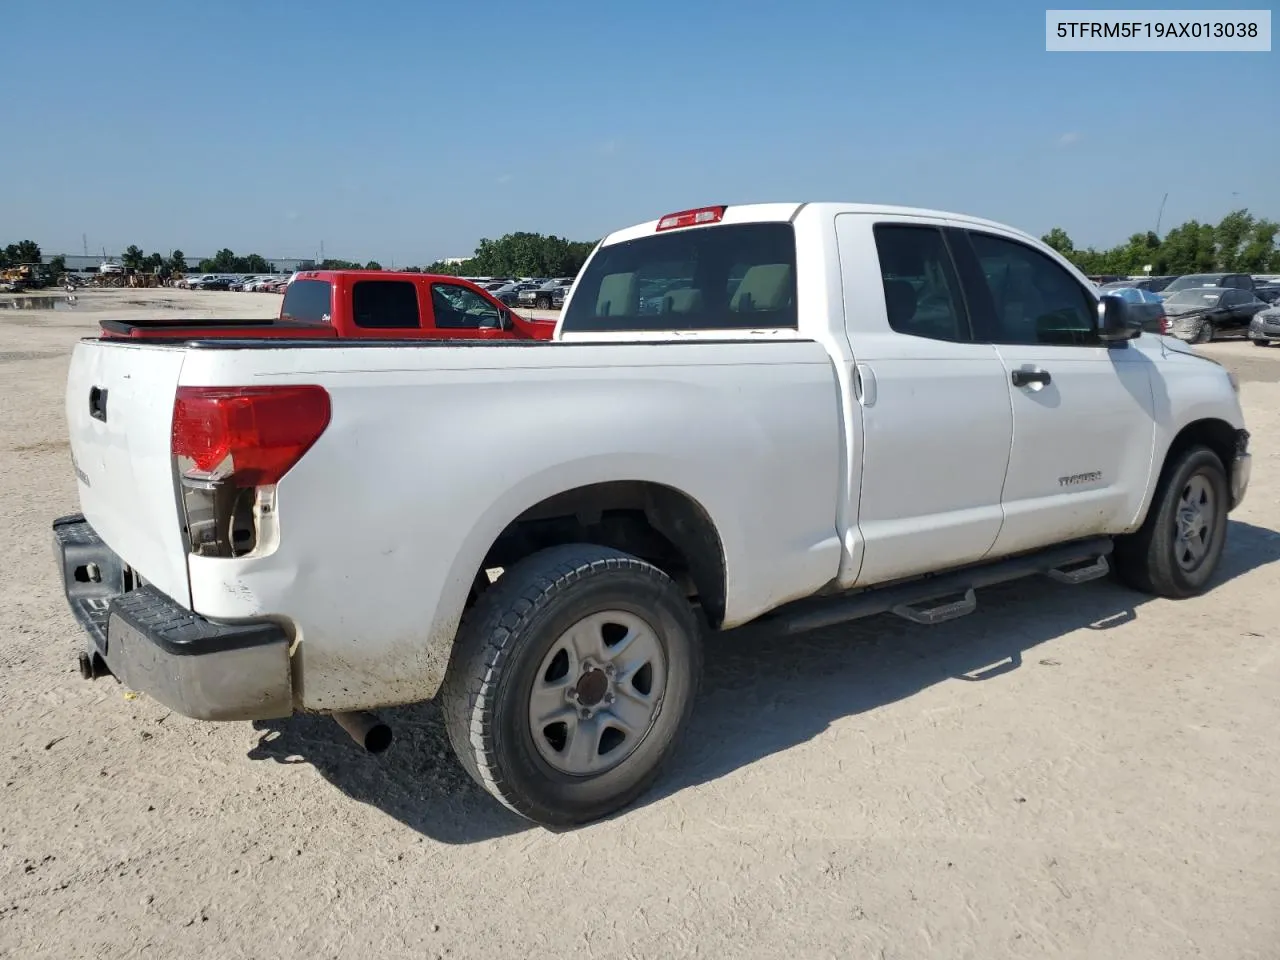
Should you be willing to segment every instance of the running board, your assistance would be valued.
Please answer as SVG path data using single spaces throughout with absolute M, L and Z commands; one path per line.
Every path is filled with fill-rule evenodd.
M 1090 561 L 1084 561 L 1080 564 L 1072 565 L 1066 565 L 1047 571 L 1047 575 L 1057 582 L 1070 585 L 1076 585 L 1105 577 L 1110 571 L 1110 565 L 1106 556 L 1101 555 Z
M 1095 538 L 922 578 L 863 589 L 827 597 L 806 598 L 786 605 L 761 618 L 761 624 L 773 625 L 785 634 L 796 634 L 884 613 L 893 613 L 916 623 L 932 625 L 966 615 L 976 609 L 976 589 L 1043 574 L 1061 583 L 1077 584 L 1105 576 L 1110 568 L 1107 557 L 1113 550 L 1112 538 Z
M 965 591 L 962 598 L 924 609 L 920 608 L 919 604 L 899 604 L 892 607 L 890 612 L 912 622 L 923 625 L 934 625 L 967 615 L 975 611 L 977 606 L 975 591 L 971 588 Z M 940 598 L 930 598 L 931 601 Z

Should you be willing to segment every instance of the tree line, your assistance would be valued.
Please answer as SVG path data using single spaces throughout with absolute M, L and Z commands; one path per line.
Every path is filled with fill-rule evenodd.
M 1068 258 L 1087 275 L 1141 275 L 1148 264 L 1152 275 L 1177 275 L 1212 272 L 1280 273 L 1280 249 L 1277 245 L 1280 223 L 1267 219 L 1257 219 L 1245 208 L 1229 212 L 1217 225 L 1190 220 L 1169 230 L 1162 238 L 1152 231 L 1132 234 L 1128 240 L 1110 249 L 1077 249 L 1064 229 L 1055 227 L 1042 237 L 1043 241 Z
M 1041 238 L 1090 275 L 1137 275 L 1149 264 L 1153 275 L 1177 275 L 1202 272 L 1280 273 L 1280 222 L 1254 216 L 1245 208 L 1229 212 L 1217 225 L 1190 220 L 1169 230 L 1162 238 L 1152 231 L 1135 234 L 1111 249 L 1077 248 L 1065 230 L 1056 226 Z M 525 276 L 548 277 L 576 276 L 595 246 L 597 241 L 572 241 L 553 235 L 519 231 L 494 239 L 482 238 L 471 257 L 459 263 L 438 262 L 401 268 L 407 271 L 460 276 Z M 130 245 L 120 259 L 127 270 L 154 272 L 163 276 L 186 273 L 189 268 L 182 250 L 174 250 L 167 256 Z M 212 257 L 200 260 L 196 268 L 201 273 L 271 273 L 273 264 L 259 254 L 239 255 L 224 247 Z M 41 261 L 40 246 L 26 239 L 0 248 L 0 268 Z M 360 262 L 329 258 L 318 263 L 316 269 L 382 270 L 378 261 Z M 45 269 L 54 279 L 65 271 L 65 259 L 59 255 Z
M 422 268 L 423 272 L 457 276 L 538 277 L 575 277 L 598 241 L 571 241 L 554 235 L 548 236 L 536 233 L 521 231 L 507 234 L 495 240 L 485 238 L 481 239 L 472 256 L 460 263 L 450 264 L 438 261 Z

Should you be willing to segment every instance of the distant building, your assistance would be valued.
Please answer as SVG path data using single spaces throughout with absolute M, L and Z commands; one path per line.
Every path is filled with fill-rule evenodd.
M 472 258 L 469 257 L 447 257 L 441 259 L 440 262 L 446 265 L 458 265 L 463 263 Z

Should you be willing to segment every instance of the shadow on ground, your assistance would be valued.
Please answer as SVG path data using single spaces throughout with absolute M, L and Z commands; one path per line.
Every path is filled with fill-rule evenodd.
M 1080 628 L 1109 630 L 1135 619 L 1148 598 L 1108 580 L 1071 588 L 1039 578 L 983 590 L 977 613 L 942 626 L 923 627 L 886 615 L 785 639 L 757 625 L 707 638 L 706 669 L 697 709 L 681 751 L 640 806 L 719 777 L 821 734 L 831 722 L 897 701 L 946 679 L 984 682 L 1022 667 L 1024 654 L 1043 643 Z M 452 754 L 438 709 L 432 703 L 381 712 L 396 731 L 396 744 L 382 756 L 364 755 L 328 717 L 300 717 L 254 724 L 263 734 L 249 758 L 312 764 L 324 778 L 354 799 L 374 806 L 425 835 L 446 843 L 472 843 L 529 829 L 530 824 L 507 811 L 469 779 Z M 1232 520 L 1216 586 L 1280 559 L 1280 533 Z

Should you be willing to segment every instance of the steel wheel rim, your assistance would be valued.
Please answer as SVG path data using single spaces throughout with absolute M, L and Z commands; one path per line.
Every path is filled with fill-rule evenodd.
M 632 755 L 648 734 L 660 713 L 667 680 L 667 660 L 656 630 L 647 620 L 623 610 L 607 610 L 585 617 L 571 626 L 554 642 L 540 663 L 529 694 L 528 719 L 533 740 L 539 756 L 556 771 L 575 777 L 595 777 L 615 767 Z
M 1212 486 L 1203 474 L 1195 474 L 1187 480 L 1180 492 L 1175 513 L 1175 535 L 1174 539 L 1175 559 L 1181 569 L 1186 572 L 1194 572 L 1202 565 L 1213 543 L 1217 506 L 1217 499 Z

